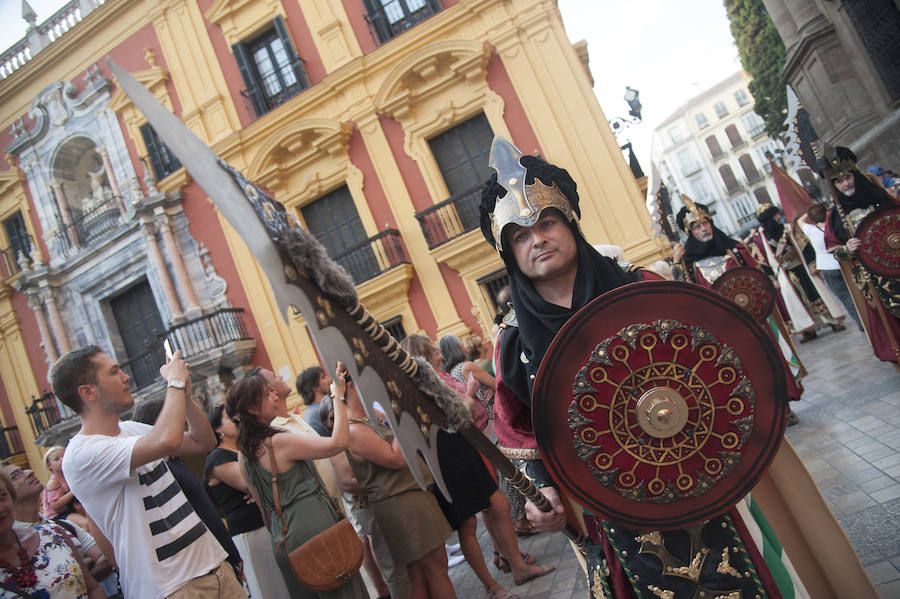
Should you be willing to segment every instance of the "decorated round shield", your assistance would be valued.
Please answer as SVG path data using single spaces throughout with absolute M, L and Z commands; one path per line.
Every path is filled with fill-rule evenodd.
M 880 275 L 893 278 L 900 277 L 900 207 L 894 206 L 866 216 L 857 227 L 856 236 L 862 243 L 857 250 L 858 259 L 869 270 Z
M 610 521 L 637 529 L 673 530 L 719 515 L 737 503 L 756 483 L 771 462 L 783 436 L 788 407 L 785 372 L 772 337 L 748 313 L 723 296 L 693 284 L 663 281 L 636 283 L 613 290 L 591 302 L 564 325 L 548 349 L 535 380 L 532 409 L 535 434 L 544 462 L 560 488 L 589 510 Z
M 758 269 L 750 267 L 740 267 L 729 269 L 712 284 L 712 289 L 730 299 L 739 306 L 752 314 L 757 321 L 762 322 L 767 319 L 775 304 L 775 289 L 773 284 L 766 274 Z

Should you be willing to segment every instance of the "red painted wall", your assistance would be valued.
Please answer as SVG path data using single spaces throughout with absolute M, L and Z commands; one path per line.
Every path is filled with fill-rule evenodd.
M 363 173 L 363 190 L 377 228 L 379 232 L 389 228 L 397 228 L 397 224 L 389 205 L 381 183 L 377 176 L 374 166 L 368 153 L 359 130 L 355 129 L 351 137 L 348 150 L 351 163 Z
M 523 107 L 515 91 L 501 58 L 494 48 L 489 61 L 486 76 L 489 88 L 504 99 L 504 120 L 513 139 L 513 143 L 525 154 L 542 154 L 537 138 L 527 118 Z

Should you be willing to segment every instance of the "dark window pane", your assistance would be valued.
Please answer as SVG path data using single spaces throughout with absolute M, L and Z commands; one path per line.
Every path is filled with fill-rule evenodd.
M 166 177 L 181 167 L 180 162 L 175 156 L 159 138 L 155 131 L 150 124 L 145 124 L 140 127 L 141 134 L 148 152 L 148 157 L 156 179 L 160 180 Z
M 430 147 L 447 186 L 450 196 L 463 193 L 484 182 L 491 172 L 488 163 L 493 134 L 485 115 L 482 113 L 429 140 Z

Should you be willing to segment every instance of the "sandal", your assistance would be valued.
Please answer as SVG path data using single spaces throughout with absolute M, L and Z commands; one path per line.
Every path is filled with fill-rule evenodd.
M 786 422 L 786 426 L 790 427 L 795 425 L 799 423 L 799 418 L 793 411 L 789 409 Z
M 533 565 L 537 563 L 537 558 L 529 553 L 527 552 L 520 552 L 523 559 L 526 565 Z
M 551 565 L 544 566 L 539 566 L 537 571 L 528 570 L 520 572 L 513 572 L 513 580 L 516 585 L 522 585 L 529 581 L 543 576 L 556 570 L 556 567 Z
M 512 571 L 512 569 L 508 559 L 502 556 L 497 551 L 493 551 L 493 563 L 496 568 L 501 572 L 508 573 Z
M 490 589 L 486 591 L 486 599 L 520 599 L 519 596 L 512 593 L 508 591 L 498 584 Z

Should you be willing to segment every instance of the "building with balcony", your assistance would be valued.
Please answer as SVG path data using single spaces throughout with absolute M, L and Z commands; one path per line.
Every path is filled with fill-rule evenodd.
M 207 405 L 220 400 L 229 383 L 252 365 L 268 366 L 291 382 L 299 371 L 319 361 L 300 314 L 279 314 L 264 274 L 244 244 L 117 85 L 105 62 L 107 55 L 128 70 L 220 156 L 269 191 L 309 229 L 356 282 L 362 302 L 397 338 L 419 330 L 429 335 L 489 333 L 504 275 L 502 262 L 478 231 L 477 207 L 493 134 L 505 135 L 522 148 L 566 167 L 578 182 L 587 239 L 621 245 L 632 262 L 647 263 L 659 257 L 640 192 L 593 93 L 587 63 L 566 36 L 553 0 L 278 0 L 240 3 L 223 0 L 164 0 L 157 2 L 74 0 L 43 24 L 26 8 L 28 36 L 0 56 L 0 137 L 7 163 L 0 165 L 0 325 L 0 409 L 7 450 L 39 466 L 42 445 L 63 441 L 73 432 L 74 418 L 48 391 L 48 366 L 68 349 L 94 342 L 109 351 L 131 375 L 137 401 L 163 392 L 157 373 L 165 343 L 184 352 L 192 366 L 195 400 Z
M 739 72 L 688 101 L 653 131 L 652 160 L 659 168 L 663 181 L 669 189 L 686 194 L 694 200 L 709 205 L 719 227 L 733 236 L 756 224 L 756 206 L 766 202 L 778 203 L 777 191 L 771 176 L 766 151 L 776 155 L 784 149 L 781 143 L 767 136 L 763 119 L 753 111 L 753 99 L 746 87 L 749 77 L 745 72 Z M 679 210 L 678 193 L 673 193 L 674 212 Z M 815 177 L 806 168 L 802 176 Z

